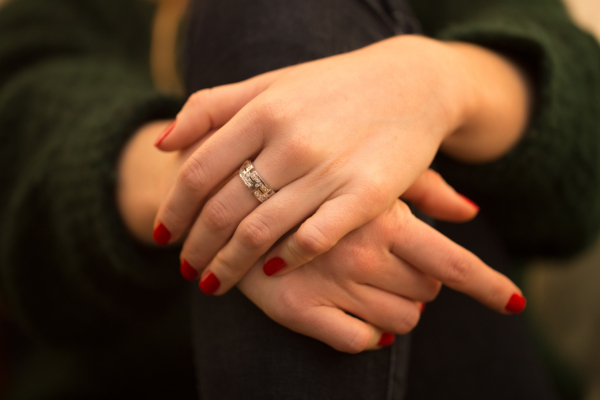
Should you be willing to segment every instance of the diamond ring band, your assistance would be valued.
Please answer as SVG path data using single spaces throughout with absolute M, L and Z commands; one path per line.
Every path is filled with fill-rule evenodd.
M 262 178 L 254 168 L 250 160 L 246 160 L 242 166 L 239 171 L 239 175 L 244 182 L 247 187 L 252 191 L 254 195 L 261 203 L 267 200 L 276 193 Z

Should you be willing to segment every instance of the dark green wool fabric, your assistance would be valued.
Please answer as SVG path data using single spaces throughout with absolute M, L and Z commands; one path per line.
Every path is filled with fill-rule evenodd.
M 495 162 L 479 166 L 465 165 L 439 155 L 436 161 L 439 171 L 457 190 L 472 198 L 492 220 L 513 254 L 527 257 L 533 255 L 566 256 L 585 247 L 594 239 L 600 222 L 600 48 L 594 38 L 580 31 L 570 20 L 562 3 L 557 0 L 410 0 L 427 33 L 440 39 L 467 41 L 497 50 L 512 57 L 527 70 L 536 90 L 536 109 L 525 137 L 508 155 Z
M 0 10 L 0 208 L 0 304 L 33 339 L 33 346 L 15 379 L 14 399 L 61 398 L 194 398 L 186 289 L 177 271 L 178 251 L 157 250 L 134 243 L 119 219 L 114 198 L 115 168 L 121 148 L 130 135 L 145 122 L 174 116 L 181 104 L 158 93 L 151 85 L 148 66 L 152 6 L 133 0 L 13 0 Z M 537 89 L 537 110 L 524 140 L 507 156 L 489 165 L 466 166 L 440 156 L 436 165 L 449 182 L 479 203 L 495 221 L 510 249 L 521 254 L 568 254 L 591 240 L 600 224 L 600 172 L 600 49 L 591 37 L 574 28 L 557 0 L 415 0 L 411 3 L 427 34 L 438 38 L 471 41 L 507 53 L 527 67 Z

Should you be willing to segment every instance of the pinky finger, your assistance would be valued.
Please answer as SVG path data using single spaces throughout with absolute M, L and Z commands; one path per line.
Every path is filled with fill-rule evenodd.
M 338 351 L 355 354 L 368 350 L 376 350 L 394 343 L 395 339 L 394 335 L 388 332 L 384 332 L 375 326 L 349 315 L 337 308 L 329 306 L 317 306 L 304 313 L 301 321 L 297 321 L 297 325 L 287 327 L 301 334 L 311 337 L 327 344 Z

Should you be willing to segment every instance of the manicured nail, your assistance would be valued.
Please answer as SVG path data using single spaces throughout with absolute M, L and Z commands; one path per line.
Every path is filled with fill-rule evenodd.
M 382 334 L 382 335 L 379 342 L 378 341 L 378 346 L 379 346 L 383 347 L 392 345 L 395 341 L 395 337 L 396 336 L 391 333 L 386 332 Z
M 216 276 L 211 272 L 210 272 L 200 281 L 199 286 L 202 292 L 207 295 L 211 295 L 217 291 L 220 285 L 220 282 Z
M 171 237 L 171 234 L 167 229 L 162 223 L 158 223 L 160 224 L 154 229 L 153 233 L 153 237 L 156 243 L 162 246 L 166 245 L 169 241 Z
M 268 276 L 272 276 L 273 275 L 282 269 L 287 265 L 284 260 L 278 257 L 275 257 L 264 264 L 263 269 L 264 273 Z
M 162 142 L 171 132 L 175 126 L 176 121 L 173 121 L 166 129 L 160 134 L 154 145 L 157 146 L 159 146 Z
M 465 196 L 461 194 L 458 195 L 471 205 L 477 209 L 478 212 L 480 209 L 480 207 L 475 203 L 471 200 Z
M 425 303 L 421 303 L 420 308 L 420 313 L 423 313 L 426 307 L 426 304 Z
M 523 311 L 525 307 L 527 302 L 525 298 L 522 296 L 518 294 L 513 294 L 509 300 L 505 308 L 508 311 L 515 314 L 519 313 Z
M 198 274 L 196 270 L 185 260 L 184 259 L 180 266 L 180 272 L 184 279 L 188 280 L 189 281 L 194 281 L 197 277 Z

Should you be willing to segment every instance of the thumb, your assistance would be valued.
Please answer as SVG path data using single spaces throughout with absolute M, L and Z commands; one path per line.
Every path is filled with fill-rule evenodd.
M 420 210 L 429 216 L 433 218 L 450 222 L 465 222 L 472 219 L 477 215 L 479 208 L 475 203 L 458 193 L 442 178 L 440 174 L 428 168 L 401 197 L 401 199 L 412 202 Z
M 172 124 L 159 135 L 155 144 L 160 150 L 167 151 L 181 150 L 197 141 L 210 131 L 216 130 L 225 124 L 240 110 L 249 102 L 268 87 L 284 70 L 278 70 L 257 76 L 242 82 L 200 90 L 190 96 Z

